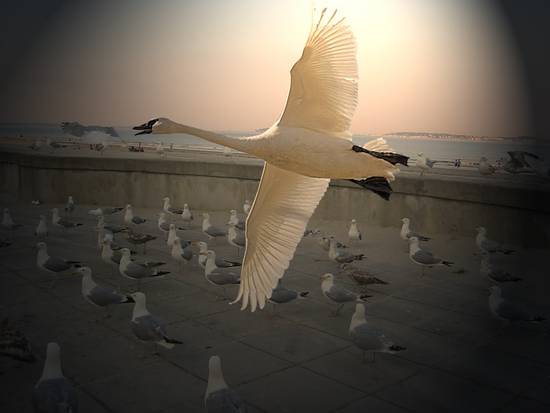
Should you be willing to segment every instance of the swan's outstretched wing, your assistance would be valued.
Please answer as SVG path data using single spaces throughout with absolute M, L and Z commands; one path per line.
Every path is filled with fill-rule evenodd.
M 291 71 L 291 85 L 286 107 L 278 124 L 284 126 L 299 127 L 332 134 L 341 137 L 350 138 L 349 128 L 358 100 L 358 82 L 356 55 L 356 45 L 354 36 L 350 28 L 342 19 L 335 19 L 336 10 L 328 19 L 325 15 L 326 9 L 322 13 L 318 22 L 312 26 L 311 30 L 301 57 L 294 65 Z
M 329 179 L 307 177 L 278 168 L 270 164 L 265 163 L 260 185 L 246 223 L 246 250 L 241 272 L 241 282 L 238 296 L 235 301 L 242 299 L 242 309 L 246 308 L 249 303 L 253 312 L 258 305 L 262 309 L 287 268 L 299 242 L 302 238 L 308 221 L 325 192 L 329 183 Z

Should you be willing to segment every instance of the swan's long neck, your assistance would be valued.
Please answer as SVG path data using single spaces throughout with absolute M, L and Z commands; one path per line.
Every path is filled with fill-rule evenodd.
M 224 389 L 228 387 L 224 379 L 222 370 L 220 360 L 216 358 L 216 359 L 210 361 L 209 366 L 209 374 L 207 388 L 205 395 L 205 399 L 211 394 L 217 391 Z
M 357 327 L 358 326 L 366 323 L 365 311 L 363 310 L 356 310 L 351 320 L 349 329 L 350 331 Z
M 178 123 L 174 123 L 170 128 L 169 133 L 182 133 L 198 137 L 214 143 L 220 145 L 244 152 L 250 152 L 252 144 L 255 141 L 254 136 L 250 137 L 240 137 L 232 138 L 224 135 Z
M 44 366 L 42 375 L 40 379 L 39 378 L 39 383 L 45 380 L 61 378 L 63 377 L 61 366 L 59 348 L 55 346 L 48 346 L 47 357 Z

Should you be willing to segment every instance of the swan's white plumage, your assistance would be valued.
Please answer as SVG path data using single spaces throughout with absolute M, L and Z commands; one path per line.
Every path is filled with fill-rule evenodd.
M 345 138 L 351 139 L 350 126 L 358 101 L 358 78 L 356 56 L 356 42 L 350 27 L 346 24 L 343 18 L 339 20 L 335 19 L 336 11 L 327 19 L 325 15 L 326 9 L 321 12 L 320 20 L 312 26 L 302 56 L 294 65 L 291 70 L 291 85 L 285 109 L 278 124 L 282 126 L 305 128 Z
M 246 250 L 241 273 L 241 282 L 238 296 L 235 301 L 242 299 L 242 309 L 249 305 L 254 312 L 257 306 L 263 308 L 273 289 L 286 270 L 299 242 L 303 235 L 308 221 L 328 187 L 329 179 L 308 177 L 284 170 L 265 162 L 263 173 L 258 190 L 246 223 Z

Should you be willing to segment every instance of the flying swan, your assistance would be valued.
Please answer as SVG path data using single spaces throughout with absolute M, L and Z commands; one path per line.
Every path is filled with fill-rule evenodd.
M 363 147 L 354 145 L 351 140 L 350 125 L 358 100 L 358 82 L 355 38 L 350 28 L 343 19 L 335 20 L 336 10 L 329 18 L 324 8 L 317 23 L 313 22 L 302 56 L 291 69 L 291 84 L 286 106 L 280 119 L 271 128 L 256 136 L 233 138 L 174 122 L 165 118 L 157 118 L 134 128 L 141 134 L 151 133 L 156 134 L 183 133 L 199 137 L 211 142 L 251 154 L 265 161 L 259 188 L 246 222 L 246 249 L 242 267 L 240 289 L 234 303 L 242 299 L 242 310 L 250 304 L 252 312 L 258 307 L 263 308 L 287 268 L 304 233 L 308 221 L 326 191 L 331 179 L 347 179 L 373 191 L 387 200 L 392 190 L 389 184 L 394 178 L 398 162 L 406 166 L 408 157 L 393 153 L 382 138 L 369 142 Z

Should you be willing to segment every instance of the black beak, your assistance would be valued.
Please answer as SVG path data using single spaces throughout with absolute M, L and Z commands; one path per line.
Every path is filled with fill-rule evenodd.
M 150 134 L 152 133 L 152 129 L 154 125 L 158 120 L 159 119 L 153 119 L 141 125 L 133 127 L 133 130 L 137 130 L 141 132 L 136 133 L 135 136 L 145 134 Z

